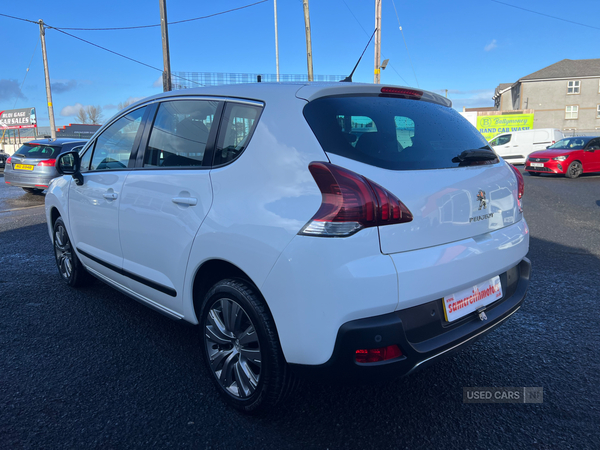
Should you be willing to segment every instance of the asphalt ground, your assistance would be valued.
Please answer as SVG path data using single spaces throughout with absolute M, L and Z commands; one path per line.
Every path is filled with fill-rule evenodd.
M 304 383 L 294 397 L 268 416 L 246 417 L 229 408 L 220 400 L 202 363 L 198 328 L 169 320 L 97 281 L 92 287 L 77 291 L 62 284 L 57 272 L 43 213 L 43 195 L 34 196 L 4 184 L 0 172 L 0 449 L 128 448 L 293 449 L 596 449 L 600 447 L 600 321 L 598 315 L 600 296 L 600 176 L 587 175 L 575 180 L 547 176 L 533 177 L 525 175 L 525 214 L 531 230 L 530 257 L 533 267 L 529 292 L 523 307 L 504 324 L 474 344 L 410 376 L 391 383 L 357 387 Z M 463 387 L 543 387 L 543 404 L 463 404 Z

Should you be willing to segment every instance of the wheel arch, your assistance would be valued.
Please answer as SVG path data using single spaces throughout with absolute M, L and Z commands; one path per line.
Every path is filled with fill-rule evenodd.
M 220 259 L 211 259 L 203 263 L 197 270 L 194 277 L 192 294 L 194 313 L 198 322 L 200 318 L 199 316 L 205 296 L 212 286 L 221 280 L 230 278 L 243 280 L 251 285 L 263 302 L 265 306 L 269 311 L 269 314 L 273 317 L 269 307 L 258 287 L 244 271 L 235 265 L 227 261 Z

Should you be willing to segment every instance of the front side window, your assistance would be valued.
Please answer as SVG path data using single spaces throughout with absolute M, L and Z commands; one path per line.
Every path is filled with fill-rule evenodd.
M 493 146 L 497 146 L 504 145 L 510 142 L 511 138 L 511 137 L 511 134 L 503 135 L 497 137 L 491 141 L 490 140 L 490 145 Z
M 168 101 L 160 104 L 151 132 L 147 150 L 144 156 L 144 167 L 187 167 L 202 166 L 205 151 L 210 130 L 213 124 L 218 102 L 214 101 L 190 100 L 183 101 Z
M 569 94 L 579 94 L 580 92 L 580 81 L 568 81 L 567 92 Z
M 589 142 L 586 148 L 586 150 L 596 150 L 600 149 L 600 139 L 594 139 Z
M 566 110 L 565 119 L 577 119 L 578 117 L 578 106 L 574 105 L 570 106 L 566 106 Z
M 234 160 L 240 155 L 247 146 L 250 138 L 255 127 L 262 108 L 256 106 L 243 104 L 229 103 L 226 106 L 219 132 L 214 160 L 214 165 L 222 165 Z
M 457 157 L 466 150 L 491 149 L 479 132 L 454 109 L 427 101 L 368 95 L 323 97 L 309 102 L 304 108 L 304 116 L 322 147 L 326 152 L 335 154 L 374 166 L 392 170 L 404 170 L 437 169 L 459 167 L 461 163 Z M 348 139 L 348 133 L 356 135 L 356 142 Z
M 141 130 L 140 127 L 146 107 L 135 110 L 125 116 L 122 117 L 112 124 L 98 136 L 94 147 L 89 170 L 110 170 L 127 168 L 134 146 L 137 141 L 138 134 Z M 82 168 L 85 168 L 86 154 L 82 159 Z M 90 153 L 91 146 L 86 153 Z

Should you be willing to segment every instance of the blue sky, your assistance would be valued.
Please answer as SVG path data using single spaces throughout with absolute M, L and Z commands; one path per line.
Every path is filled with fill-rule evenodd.
M 382 0 L 382 58 L 390 58 L 390 63 L 382 75 L 382 84 L 414 86 L 448 95 L 456 108 L 493 105 L 491 98 L 497 84 L 511 82 L 563 59 L 599 59 L 600 26 L 595 18 L 600 17 L 600 0 L 505 0 L 501 2 L 579 23 L 570 23 L 508 6 L 492 0 L 419 0 Z M 106 120 L 117 112 L 116 104 L 131 99 L 138 99 L 161 92 L 160 72 L 117 56 L 53 30 L 48 30 L 46 35 L 56 126 L 75 122 L 77 105 L 100 105 Z M 276 73 L 275 56 L 273 0 L 255 6 L 202 20 L 171 25 L 169 31 L 172 70 L 187 72 Z M 351 71 L 374 29 L 374 0 L 310 0 L 314 73 L 321 75 L 347 75 Z M 40 127 L 49 124 L 38 25 L 0 16 L 0 42 L 4 43 L 0 66 L 0 109 L 36 107 Z M 159 0 L 127 1 L 106 0 L 100 2 L 29 0 L 25 2 L 3 2 L 0 13 L 37 21 L 40 17 L 46 24 L 56 27 L 123 27 L 160 23 Z M 65 31 L 160 69 L 163 65 L 160 27 L 121 31 Z M 306 74 L 306 51 L 302 0 L 278 0 L 280 67 L 281 74 Z M 222 0 L 218 2 L 167 0 L 169 22 L 208 15 L 254 3 L 259 0 Z M 374 59 L 372 42 L 354 76 L 354 81 L 372 82 Z M 399 28 L 398 17 L 408 46 L 408 53 Z

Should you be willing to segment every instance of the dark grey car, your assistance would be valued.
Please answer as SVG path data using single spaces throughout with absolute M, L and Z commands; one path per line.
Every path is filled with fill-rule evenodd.
M 51 180 L 59 176 L 55 168 L 56 158 L 62 153 L 70 151 L 78 151 L 84 146 L 87 140 L 78 139 L 60 138 L 62 139 L 45 139 L 30 141 L 22 146 L 7 160 L 4 173 L 4 179 L 6 183 L 12 186 L 20 187 L 29 193 L 37 193 L 41 192 L 48 187 Z

